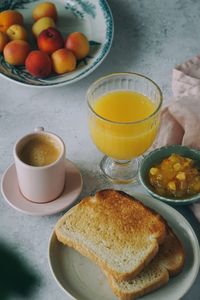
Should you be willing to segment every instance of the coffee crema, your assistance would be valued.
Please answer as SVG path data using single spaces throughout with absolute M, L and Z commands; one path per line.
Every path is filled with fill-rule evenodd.
M 20 160 L 29 165 L 38 167 L 43 166 L 49 165 L 57 160 L 61 152 L 60 144 L 59 146 L 54 139 L 46 135 L 37 135 L 28 140 L 18 153 Z

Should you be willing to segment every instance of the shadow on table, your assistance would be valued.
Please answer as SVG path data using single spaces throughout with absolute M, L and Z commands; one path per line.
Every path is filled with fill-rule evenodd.
M 6 244 L 0 240 L 0 300 L 6 300 L 11 298 L 9 297 L 15 297 L 19 296 L 24 298 L 22 299 L 27 299 L 33 292 L 36 285 L 39 281 L 35 274 L 21 257 L 19 257 L 19 254 Z

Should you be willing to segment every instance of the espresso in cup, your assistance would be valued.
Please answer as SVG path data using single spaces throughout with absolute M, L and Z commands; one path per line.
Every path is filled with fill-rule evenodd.
M 36 135 L 26 142 L 20 150 L 18 154 L 19 158 L 25 163 L 31 166 L 39 167 L 44 166 L 51 164 L 56 161 L 59 157 L 61 152 L 60 146 L 53 138 L 49 136 L 44 134 Z
M 62 192 L 64 188 L 66 180 L 65 151 L 65 147 L 64 143 L 60 137 L 52 133 L 46 131 L 41 127 L 37 127 L 35 131 L 19 139 L 16 143 L 13 150 L 19 188 L 24 197 L 32 202 L 43 203 L 57 199 Z

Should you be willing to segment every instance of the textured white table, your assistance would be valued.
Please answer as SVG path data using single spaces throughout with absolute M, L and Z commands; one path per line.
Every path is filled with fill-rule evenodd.
M 170 0 L 166 1 L 154 0 L 108 0 L 113 13 L 115 25 L 115 34 L 112 48 L 109 55 L 100 67 L 88 77 L 72 85 L 60 88 L 50 89 L 35 89 L 21 86 L 0 77 L 0 175 L 2 175 L 5 169 L 13 162 L 12 149 L 16 139 L 31 131 L 37 126 L 43 126 L 48 130 L 55 132 L 63 138 L 67 147 L 67 157 L 78 165 L 82 173 L 84 182 L 83 190 L 78 200 L 87 195 L 99 189 L 113 186 L 100 173 L 97 168 L 101 155 L 92 143 L 88 134 L 87 121 L 86 90 L 93 81 L 103 75 L 117 71 L 131 71 L 143 73 L 155 80 L 161 87 L 166 102 L 171 97 L 171 72 L 174 65 L 178 64 L 195 55 L 200 53 L 200 1 L 190 0 Z M 18 251 L 20 255 L 24 256 L 33 269 L 41 276 L 42 280 L 31 299 L 41 300 L 45 299 L 52 300 L 56 299 L 63 300 L 68 298 L 54 281 L 49 269 L 47 258 L 47 248 L 49 236 L 55 223 L 62 213 L 49 217 L 32 217 L 19 213 L 9 206 L 0 195 L 0 237 L 6 239 L 14 249 Z M 190 290 L 182 299 L 186 300 L 200 300 L 200 273 L 195 283 Z M 191 224 L 200 240 L 200 226 L 187 207 L 179 209 Z M 133 192 L 134 187 L 130 185 L 122 187 L 126 192 Z

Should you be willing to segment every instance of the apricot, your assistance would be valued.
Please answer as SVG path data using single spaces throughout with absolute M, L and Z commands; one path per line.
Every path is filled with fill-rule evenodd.
M 13 10 L 5 10 L 0 13 L 0 31 L 2 32 L 6 32 L 9 27 L 14 24 L 16 24 L 23 25 L 24 21 L 23 19 L 23 15 L 17 11 Z
M 53 28 L 49 28 L 47 29 L 42 31 L 39 36 L 37 40 L 38 48 L 48 54 L 51 54 L 58 49 L 63 48 L 64 46 L 64 42 L 63 38 L 61 34 L 57 29 Z
M 35 50 L 31 51 L 26 59 L 25 64 L 26 69 L 27 69 L 30 74 L 36 77 L 41 77 L 39 78 L 47 77 L 51 72 L 51 60 L 49 56 L 45 53 L 39 50 Z
M 5 46 L 9 41 L 9 38 L 7 34 L 3 32 L 0 32 L 0 53 L 4 51 L 3 50 Z
M 12 65 L 18 66 L 20 65 L 24 65 L 26 59 L 30 51 L 30 46 L 26 41 L 20 40 L 13 40 L 6 44 L 3 51 L 5 61 Z
M 14 24 L 12 25 L 8 28 L 6 32 L 10 39 L 11 40 L 27 40 L 27 36 L 28 37 L 26 29 L 22 26 L 18 24 Z
M 56 23 L 57 19 L 57 10 L 55 4 L 51 2 L 44 2 L 39 4 L 33 9 L 32 13 L 32 17 L 33 15 L 34 20 L 37 20 L 43 17 L 48 17 L 52 18 Z
M 64 48 L 56 50 L 51 56 L 53 70 L 58 74 L 62 74 L 73 71 L 76 67 L 76 59 L 73 53 L 65 48 Z
M 78 60 L 82 59 L 88 55 L 90 48 L 89 43 L 87 38 L 83 33 L 79 32 L 72 32 L 67 38 L 65 42 L 65 47 L 69 50 L 73 52 L 75 56 Z
M 56 28 L 55 23 L 53 19 L 49 17 L 43 17 L 39 19 L 33 24 L 32 29 L 32 31 L 35 37 L 37 38 L 43 30 L 50 28 L 48 27 L 52 27 Z

